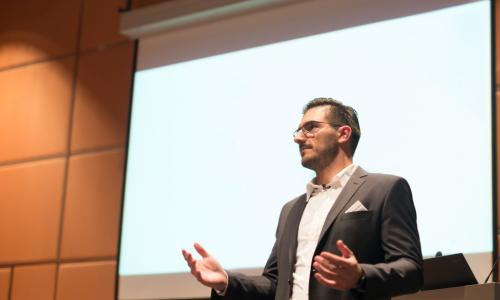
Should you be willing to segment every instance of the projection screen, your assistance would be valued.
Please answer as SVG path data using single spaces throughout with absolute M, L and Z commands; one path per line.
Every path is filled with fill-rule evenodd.
M 444 254 L 464 252 L 478 280 L 483 281 L 492 265 L 493 241 L 493 176 L 491 18 L 490 1 L 380 1 L 305 1 L 141 38 L 133 94 L 119 262 L 119 299 L 174 299 L 208 297 L 209 291 L 191 278 L 181 254 L 182 247 L 192 250 L 193 242 L 200 242 L 228 269 L 258 274 L 265 263 L 274 242 L 274 234 L 281 205 L 305 192 L 305 185 L 315 174 L 301 167 L 298 147 L 293 143 L 292 134 L 299 122 L 303 105 L 315 97 L 332 97 L 352 106 L 358 111 L 362 134 L 354 162 L 369 171 L 395 174 L 405 177 L 412 187 L 424 257 L 434 256 L 439 250 Z

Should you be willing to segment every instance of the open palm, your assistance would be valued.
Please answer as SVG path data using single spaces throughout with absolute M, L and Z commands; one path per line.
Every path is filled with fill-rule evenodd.
M 227 275 L 225 271 L 216 259 L 209 254 L 200 244 L 196 243 L 194 245 L 195 250 L 201 255 L 201 259 L 197 260 L 193 258 L 192 254 L 184 249 L 182 251 L 183 256 L 191 270 L 191 272 L 199 282 L 208 287 L 221 291 L 225 290 L 227 283 Z

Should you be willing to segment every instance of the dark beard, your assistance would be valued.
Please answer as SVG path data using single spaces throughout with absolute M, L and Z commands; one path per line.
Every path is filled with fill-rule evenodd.
M 339 147 L 336 145 L 332 145 L 332 147 L 323 153 L 322 153 L 315 157 L 307 160 L 302 159 L 301 162 L 302 166 L 306 168 L 310 169 L 316 172 L 318 172 L 323 169 L 330 165 L 332 161 L 336 158 L 339 152 Z

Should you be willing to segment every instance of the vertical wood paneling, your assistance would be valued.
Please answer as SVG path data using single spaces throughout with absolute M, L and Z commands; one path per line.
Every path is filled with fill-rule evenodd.
M 126 137 L 130 97 L 130 87 L 132 67 L 133 49 L 133 43 L 126 43 L 104 49 L 83 54 L 80 58 L 76 95 L 71 148 L 72 152 L 109 146 L 124 145 Z
M 56 264 L 44 264 L 40 265 L 24 266 L 14 267 L 11 297 L 11 300 L 27 300 L 31 299 L 42 300 L 53 300 L 55 292 L 54 289 L 55 284 Z
M 104 255 L 111 259 L 116 257 L 123 171 L 124 146 L 128 121 L 128 111 L 133 45 L 119 34 L 119 9 L 126 5 L 127 0 L 50 0 L 46 1 L 26 0 L 4 0 L 0 10 L 0 139 L 0 155 L 0 264 L 14 266 L 0 269 L 0 300 L 45 299 L 113 299 L 116 261 L 100 261 Z M 56 266 L 59 260 L 65 258 L 90 261 L 85 263 L 72 263 Z M 67 145 L 88 154 L 75 156 L 67 153 Z M 101 150 L 112 145 L 114 150 Z M 58 247 L 63 255 L 57 258 Z M 67 213 L 62 219 L 63 207 Z
M 74 54 L 76 50 L 77 31 L 80 5 L 80 0 L 50 0 L 46 1 L 32 0 L 2 0 L 0 7 L 0 69 L 20 64 L 25 64 L 35 61 L 44 60 L 63 55 Z
M 64 217 L 61 257 L 65 259 L 76 259 L 98 257 L 108 257 L 117 255 L 118 228 L 123 176 L 124 154 L 122 150 L 101 153 L 75 156 L 71 158 L 68 178 L 67 193 Z
M 0 140 L 3 144 L 0 148 L 0 162 L 5 162 L 43 156 L 62 154 L 66 151 L 69 121 L 71 90 L 74 61 L 72 57 L 43 63 L 35 64 L 0 72 Z
M 104 45 L 121 41 L 125 41 L 128 39 L 119 33 L 119 16 L 118 11 L 125 8 L 128 0 L 84 0 L 83 24 L 80 47 L 82 49 L 92 49 Z
M 9 300 L 10 285 L 11 269 L 9 268 L 0 268 L 0 300 Z
M 105 261 L 103 262 L 75 263 L 61 264 L 59 272 L 57 293 L 56 300 L 112 300 L 114 293 L 115 272 L 116 262 L 112 261 Z
M 58 229 L 60 215 L 64 173 L 64 159 L 53 159 L 43 161 L 0 168 L 0 193 L 1 197 L 0 206 L 0 264 L 13 264 L 23 262 L 55 260 L 56 256 Z

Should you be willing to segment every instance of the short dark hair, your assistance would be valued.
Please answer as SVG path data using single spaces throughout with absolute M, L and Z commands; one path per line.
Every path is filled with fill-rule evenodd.
M 332 98 L 315 98 L 306 104 L 303 110 L 303 115 L 310 109 L 315 107 L 324 106 L 330 106 L 330 123 L 335 124 L 339 124 L 346 125 L 350 127 L 352 131 L 350 141 L 350 145 L 351 155 L 353 155 L 357 147 L 361 134 L 361 132 L 358 120 L 357 113 L 355 109 L 349 106 L 345 105 L 341 102 Z

